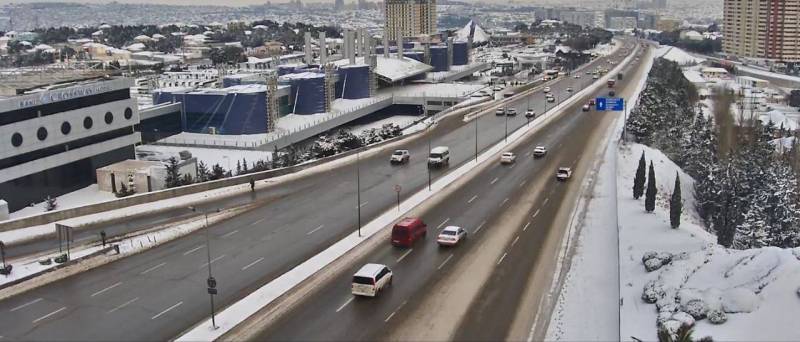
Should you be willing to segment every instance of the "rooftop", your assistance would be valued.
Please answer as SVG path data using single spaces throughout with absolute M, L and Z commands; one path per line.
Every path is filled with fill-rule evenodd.
M 0 71 L 0 98 L 20 95 L 41 88 L 54 86 L 67 83 L 71 83 L 88 82 L 111 74 L 109 70 L 86 69 L 54 69 L 34 70 L 28 70 Z

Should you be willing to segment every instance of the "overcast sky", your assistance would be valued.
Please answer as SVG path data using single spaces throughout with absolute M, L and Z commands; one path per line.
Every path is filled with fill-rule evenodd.
M 236 6 L 240 6 L 258 4 L 265 4 L 268 0 L 182 0 L 124 0 L 122 1 L 116 1 L 122 3 L 140 3 L 158 4 L 181 5 L 215 5 Z M 80 0 L 76 1 L 64 0 L 12 0 L 9 2 L 18 3 L 47 2 L 65 2 L 88 3 L 110 3 L 113 1 L 105 0 Z M 300 0 L 303 2 L 328 2 L 333 3 L 335 0 Z M 271 0 L 272 3 L 288 2 L 290 0 Z M 345 3 L 352 2 L 355 0 L 345 0 Z M 6 1 L 0 0 L 0 4 Z M 377 0 L 369 0 L 373 2 Z

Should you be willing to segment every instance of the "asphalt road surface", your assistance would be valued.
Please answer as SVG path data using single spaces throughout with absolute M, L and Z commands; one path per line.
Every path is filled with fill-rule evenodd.
M 218 283 L 217 307 L 224 307 L 304 261 L 356 229 L 357 223 L 357 207 L 361 208 L 363 223 L 396 204 L 395 183 L 403 186 L 402 198 L 428 185 L 428 169 L 425 162 L 429 146 L 447 145 L 451 150 L 451 168 L 475 157 L 475 122 L 464 123 L 459 115 L 441 120 L 430 132 L 407 139 L 401 147 L 411 150 L 411 163 L 392 167 L 388 162 L 390 150 L 360 160 L 360 182 L 356 178 L 356 164 L 339 166 L 315 175 L 284 183 L 253 195 L 245 195 L 219 202 L 219 206 L 252 201 L 254 196 L 263 202 L 258 208 L 211 226 L 209 230 L 212 272 Z M 0 323 L 3 338 L 17 340 L 167 340 L 209 315 L 209 302 L 205 282 L 207 275 L 205 235 L 201 231 L 146 251 L 1 301 L 0 312 L 6 313 Z M 478 143 L 481 150 L 500 140 L 509 132 L 527 123 L 524 115 L 529 99 L 519 99 L 514 105 L 520 114 L 515 117 L 485 115 L 478 120 L 479 134 Z M 479 193 L 480 198 L 458 223 L 475 228 L 474 219 L 490 219 L 491 204 L 500 205 L 503 199 L 489 193 L 509 193 L 510 181 L 499 182 L 491 189 Z M 583 121 L 571 116 L 546 129 L 542 141 L 558 145 L 554 140 L 564 136 L 574 124 Z M 593 80 L 584 75 L 580 79 L 566 78 L 550 86 L 561 99 L 569 95 L 565 88 L 572 87 L 576 92 Z M 515 168 L 497 170 L 497 177 L 522 177 L 512 171 L 537 165 L 526 165 L 524 156 Z M 538 92 L 531 96 L 530 106 L 540 113 L 544 111 L 544 96 Z M 431 173 L 433 180 L 447 172 L 446 168 Z M 174 212 L 155 215 L 155 219 L 186 213 Z M 329 300 L 336 302 L 347 295 L 345 290 Z M 357 203 L 357 184 L 361 189 L 361 203 Z M 425 218 L 435 227 L 439 218 Z M 606 65 L 606 57 L 592 62 Z M 210 204 L 201 209 L 214 209 L 216 205 Z M 458 202 L 454 207 L 463 209 L 464 203 Z M 407 258 L 417 260 L 421 252 Z M 122 223 L 120 229 L 132 228 Z
M 529 273 L 534 271 L 537 250 L 546 235 L 557 229 L 564 229 L 553 224 L 560 207 L 573 205 L 566 199 L 568 191 L 578 191 L 581 179 L 559 182 L 555 180 L 555 171 L 562 166 L 576 168 L 579 163 L 587 164 L 593 161 L 592 153 L 618 113 L 583 112 L 581 106 L 587 101 L 580 101 L 566 109 L 564 114 L 527 138 L 512 151 L 519 157 L 514 165 L 493 165 L 472 178 L 445 199 L 424 212 L 421 217 L 428 226 L 428 237 L 407 249 L 390 246 L 389 242 L 366 255 L 313 294 L 304 299 L 298 306 L 266 328 L 255 340 L 296 341 L 321 340 L 377 340 L 386 338 L 393 329 L 404 329 L 398 324 L 415 309 L 435 284 L 446 276 L 449 269 L 469 253 L 475 253 L 488 233 L 492 234 L 509 205 L 517 203 L 528 183 L 541 178 L 550 179 L 539 191 L 539 196 L 532 202 L 527 224 L 520 226 L 517 238 L 510 242 L 506 252 L 497 261 L 496 269 L 464 321 L 462 334 L 456 335 L 455 340 L 477 340 L 492 341 L 503 340 L 516 312 Z M 350 292 L 352 274 L 365 263 L 380 263 L 391 267 L 395 277 L 391 286 L 376 298 L 355 297 Z M 442 248 L 435 243 L 435 236 L 447 225 L 460 226 L 468 231 L 468 239 L 455 248 Z M 548 156 L 537 159 L 532 157 L 533 146 L 548 146 Z M 604 88 L 585 99 L 606 95 L 608 90 Z M 490 116 L 485 119 L 502 123 L 506 118 Z

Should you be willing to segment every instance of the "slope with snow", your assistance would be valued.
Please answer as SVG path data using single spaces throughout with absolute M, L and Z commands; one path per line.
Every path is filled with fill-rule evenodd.
M 654 55 L 656 58 L 661 57 L 675 62 L 681 65 L 687 65 L 698 64 L 703 62 L 706 60 L 704 58 L 696 57 L 689 54 L 680 48 L 665 45 L 658 48 Z

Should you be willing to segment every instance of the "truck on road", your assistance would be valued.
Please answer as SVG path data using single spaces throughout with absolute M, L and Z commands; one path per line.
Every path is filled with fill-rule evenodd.
M 615 84 L 615 80 L 613 79 L 609 79 L 607 82 L 607 84 L 609 88 L 613 88 Z

